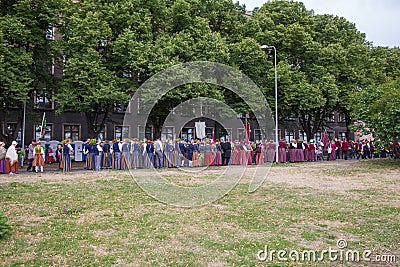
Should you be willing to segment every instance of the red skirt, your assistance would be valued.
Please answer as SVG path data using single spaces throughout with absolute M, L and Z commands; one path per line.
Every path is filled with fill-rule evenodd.
M 295 162 L 304 162 L 304 153 L 303 149 L 295 149 Z
M 32 166 L 44 166 L 44 159 L 42 155 L 40 154 L 35 154 L 34 157 L 32 164 Z
M 287 158 L 286 149 L 284 148 L 279 148 L 278 153 L 278 161 L 281 163 L 285 163 L 287 162 Z
M 204 155 L 204 163 L 203 161 L 204 166 L 213 166 L 214 164 L 213 152 L 205 152 Z
M 230 163 L 231 165 L 235 165 L 239 164 L 239 152 L 237 150 L 233 150 L 232 153 Z
M 296 150 L 298 149 L 290 149 L 289 152 L 289 161 L 291 162 L 295 162 L 296 160 Z
M 275 150 L 273 149 L 268 149 L 267 154 L 267 156 L 266 161 L 270 163 L 274 162 L 275 156 Z
M 308 150 L 308 160 L 311 161 L 316 161 L 316 154 L 315 150 Z
M 11 172 L 15 173 L 18 172 L 18 164 L 16 161 L 11 167 L 10 161 L 7 157 L 6 160 L 6 173 L 10 173 Z
M 239 152 L 239 164 L 242 165 L 248 165 L 247 151 L 243 150 L 242 150 L 240 151 Z

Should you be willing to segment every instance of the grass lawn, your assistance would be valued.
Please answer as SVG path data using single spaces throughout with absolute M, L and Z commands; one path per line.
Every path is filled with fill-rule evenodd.
M 372 266 L 400 266 L 400 161 L 386 160 L 346 161 L 284 165 L 272 167 L 265 183 L 254 193 L 248 193 L 249 178 L 254 167 L 247 168 L 247 174 L 229 194 L 210 205 L 194 208 L 181 208 L 165 205 L 146 195 L 127 172 L 110 170 L 101 172 L 83 171 L 68 174 L 56 173 L 8 175 L 0 175 L 0 210 L 9 219 L 8 223 L 13 227 L 11 235 L 0 241 L 0 265 L 9 266 L 228 266 L 296 266 L 299 262 L 262 261 L 258 260 L 258 252 L 267 246 L 271 250 L 297 251 L 338 249 L 336 240 L 343 239 L 347 241 L 347 250 L 372 250 L 371 259 L 380 254 L 395 255 L 397 262 L 387 263 L 377 263 Z M 220 169 L 212 168 L 201 172 L 186 174 L 176 170 L 163 171 L 172 182 L 192 186 L 211 181 L 213 177 Z M 358 262 L 330 261 L 326 258 L 323 262 L 304 261 L 302 266 L 367 266 L 373 263 L 362 261 Z M 145 174 L 149 170 L 135 170 Z

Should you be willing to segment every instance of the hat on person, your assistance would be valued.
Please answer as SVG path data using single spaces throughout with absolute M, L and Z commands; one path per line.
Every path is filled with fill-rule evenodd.
M 12 141 L 12 145 L 17 145 L 17 142 L 16 141 Z

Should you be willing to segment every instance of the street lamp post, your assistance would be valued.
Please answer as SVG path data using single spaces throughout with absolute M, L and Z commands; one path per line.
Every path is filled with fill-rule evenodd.
M 274 46 L 263 45 L 262 44 L 261 49 L 265 50 L 268 49 L 273 49 L 274 51 L 274 62 L 275 82 L 275 153 L 276 151 L 275 158 L 275 162 L 278 163 L 278 147 L 279 143 L 278 132 L 278 95 L 277 76 L 277 54 L 276 47 Z

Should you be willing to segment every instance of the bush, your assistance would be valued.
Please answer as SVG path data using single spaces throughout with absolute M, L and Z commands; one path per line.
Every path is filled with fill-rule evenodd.
M 12 227 L 7 224 L 8 218 L 4 216 L 3 215 L 1 211 L 0 214 L 0 239 L 4 238 L 6 235 L 10 233 L 11 228 Z

